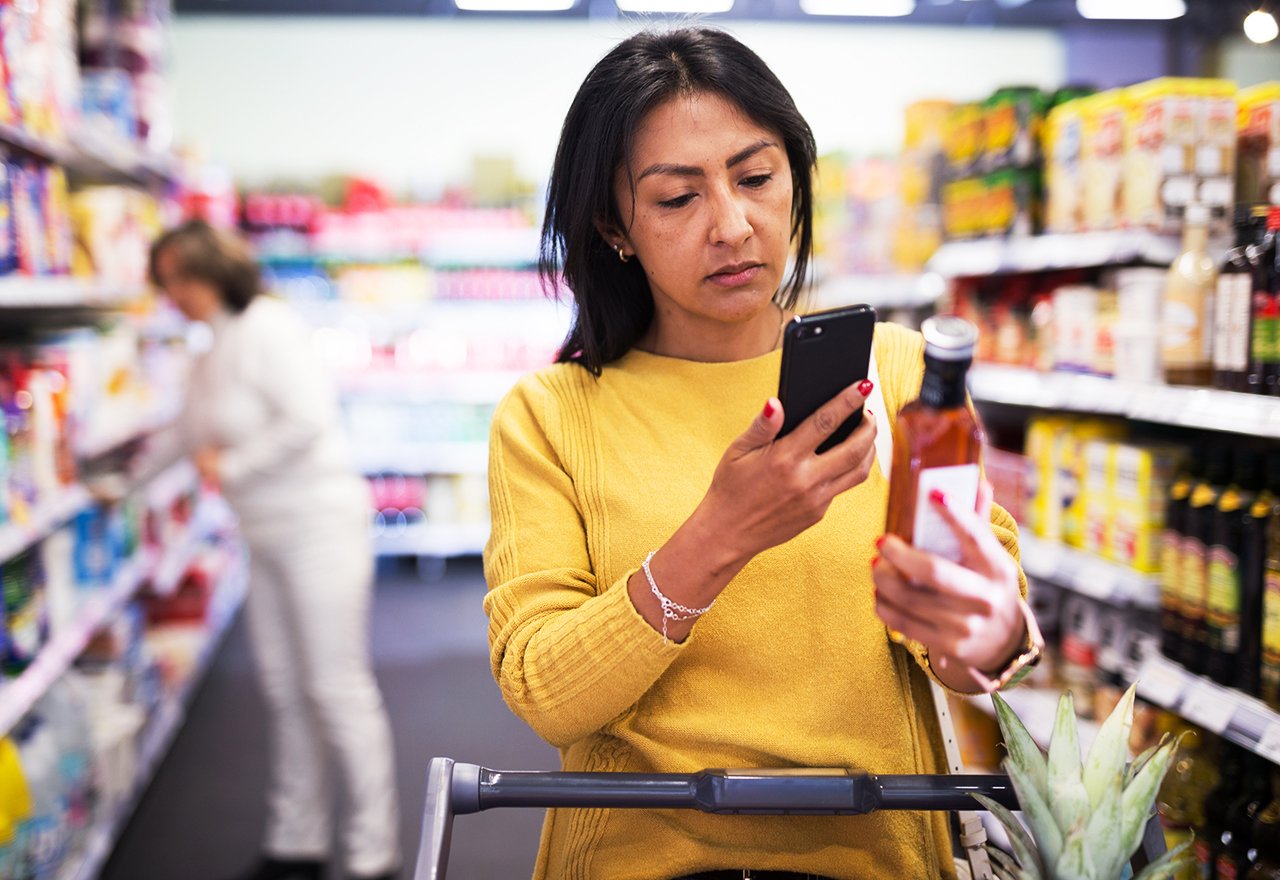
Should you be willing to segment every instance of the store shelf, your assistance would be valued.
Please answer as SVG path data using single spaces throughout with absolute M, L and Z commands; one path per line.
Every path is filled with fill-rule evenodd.
M 1029 237 L 951 242 L 942 245 L 928 263 L 928 270 L 950 278 L 1095 267 L 1139 262 L 1155 265 L 1169 265 L 1179 253 L 1178 238 L 1145 231 L 1118 231 L 1069 234 L 1049 234 Z
M 74 623 L 65 631 L 57 635 L 41 649 L 33 663 L 17 677 L 0 685 L 0 736 L 6 734 L 23 718 L 36 702 L 69 667 L 85 648 L 93 634 L 120 611 L 146 579 L 150 567 L 145 557 L 139 557 L 124 566 L 111 586 L 88 597 Z
M 11 276 L 0 277 L 0 309 L 101 309 L 122 308 L 137 300 L 142 293 L 141 285 L 121 284 L 74 277 L 55 276 L 51 277 Z
M 25 524 L 10 522 L 0 527 L 0 561 L 11 559 L 50 534 L 92 503 L 90 493 L 82 486 L 77 485 L 64 488 L 33 507 Z
M 420 402 L 497 403 L 514 385 L 523 374 L 519 371 L 489 371 L 421 372 L 378 370 L 343 375 L 339 380 L 339 390 L 345 398 L 359 398 L 374 397 L 411 403 Z
M 413 525 L 397 530 L 393 528 L 374 535 L 376 553 L 381 556 L 424 556 L 447 557 L 478 554 L 482 553 L 490 531 L 490 526 L 486 523 L 449 525 L 423 524 Z
M 866 304 L 883 311 L 926 308 L 934 305 L 946 289 L 945 279 L 936 273 L 919 274 L 846 276 L 829 278 L 819 282 L 810 302 L 815 311 L 857 304 Z
M 1200 388 L 1125 383 L 1102 377 L 1062 372 L 1041 372 L 1024 368 L 999 365 L 977 364 L 969 372 L 970 394 L 977 401 L 1046 409 L 1119 416 L 1149 422 L 1270 438 L 1280 438 L 1280 398 Z
M 1141 697 L 1280 765 L 1280 716 L 1259 700 L 1190 672 L 1180 665 L 1160 655 L 1147 657 L 1137 676 L 1138 692 Z
M 31 134 L 18 126 L 0 123 L 0 141 L 32 155 L 63 167 L 69 172 L 84 177 L 98 180 L 119 181 L 148 185 L 158 182 L 171 182 L 180 178 L 180 167 L 175 159 L 148 152 L 122 139 L 86 131 L 74 133 L 66 144 Z
M 60 880 L 96 880 L 129 819 L 184 722 L 193 697 L 209 668 L 221 642 L 243 600 L 247 579 L 243 561 L 232 565 L 224 582 L 215 593 L 207 637 L 192 673 L 176 697 L 161 704 L 140 747 L 137 773 L 130 793 L 116 810 L 91 829 L 84 848 L 78 857 L 67 862 L 59 874 Z
M 1001 691 L 1001 695 L 1021 720 L 1036 743 L 1043 749 L 1048 749 L 1054 727 L 1061 691 L 1026 687 L 1016 687 L 1006 691 Z M 1097 736 L 1101 726 L 1098 722 L 1077 718 L 1078 736 L 1082 755 L 1087 755 L 1088 750 Z M 966 698 L 986 714 L 995 718 L 995 709 L 990 696 L 978 695 Z
M 162 407 L 155 407 L 148 412 L 139 414 L 136 422 L 123 429 L 98 437 L 94 437 L 89 441 L 80 445 L 76 453 L 81 460 L 89 460 L 103 456 L 132 441 L 144 438 L 168 427 L 174 423 L 180 411 L 180 405 L 170 405 Z
M 1049 582 L 1120 608 L 1131 607 L 1147 610 L 1158 609 L 1160 600 L 1160 580 L 1158 575 L 1146 574 L 1060 543 L 1041 539 L 1026 531 L 1021 531 L 1019 537 L 1023 570 L 1030 577 Z
M 452 443 L 411 443 L 389 444 L 376 449 L 361 449 L 355 454 L 356 465 L 360 472 L 367 475 L 383 473 L 416 474 L 483 474 L 487 472 L 488 458 L 488 447 L 485 441 Z
M 492 228 L 467 228 L 435 232 L 432 236 L 430 244 L 423 248 L 421 255 L 423 261 L 437 268 L 467 268 L 474 267 L 495 268 L 508 267 L 515 268 L 536 266 L 539 255 L 541 232 L 538 227 L 496 227 Z

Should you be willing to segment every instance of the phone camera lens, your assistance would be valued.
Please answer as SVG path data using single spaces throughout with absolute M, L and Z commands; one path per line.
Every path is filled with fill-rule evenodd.
M 813 327 L 813 334 L 816 336 L 821 335 L 823 331 L 823 327 L 820 325 Z

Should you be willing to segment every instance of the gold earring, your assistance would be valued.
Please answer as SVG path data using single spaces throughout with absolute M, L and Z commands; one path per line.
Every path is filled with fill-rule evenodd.
M 624 253 L 623 246 L 620 242 L 616 247 L 616 251 L 621 262 L 627 263 L 629 259 L 628 255 Z

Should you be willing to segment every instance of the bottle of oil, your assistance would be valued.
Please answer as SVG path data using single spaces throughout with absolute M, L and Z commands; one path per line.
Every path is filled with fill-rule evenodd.
M 1244 526 L 1259 487 L 1255 452 L 1247 447 L 1236 450 L 1232 480 L 1219 495 L 1211 523 L 1207 557 L 1207 594 L 1205 628 L 1204 672 L 1214 680 L 1228 687 L 1235 687 L 1240 645 L 1241 613 L 1243 594 L 1242 560 L 1244 551 Z
M 1263 637 L 1261 683 L 1261 697 L 1273 710 L 1280 711 L 1280 504 L 1275 504 L 1265 527 L 1265 544 L 1263 602 Z M 1272 486 L 1276 486 L 1276 472 L 1273 468 L 1268 475 Z M 1276 467 L 1269 463 L 1270 468 Z
M 1244 749 L 1223 740 L 1219 767 L 1220 775 L 1219 782 L 1205 798 L 1204 807 L 1204 822 L 1196 830 L 1194 851 L 1201 878 L 1212 878 L 1216 876 L 1216 866 L 1218 857 L 1225 849 L 1223 838 L 1227 831 L 1227 823 L 1231 806 L 1240 793 L 1243 780 Z
M 1209 211 L 1204 205 L 1192 204 L 1186 208 L 1181 252 L 1170 267 L 1162 312 L 1161 355 L 1166 382 L 1170 384 L 1208 386 L 1213 378 L 1212 346 L 1214 327 L 1213 299 L 1218 266 L 1207 250 Z
M 1243 792 L 1232 804 L 1228 812 L 1222 837 L 1223 845 L 1216 859 L 1216 875 L 1219 880 L 1240 880 L 1252 866 L 1253 832 L 1255 820 L 1273 797 L 1271 786 L 1271 765 L 1267 760 L 1255 754 L 1247 753 L 1245 759 L 1245 777 L 1243 781 Z
M 1241 640 L 1237 663 L 1235 687 L 1252 696 L 1261 696 L 1266 550 L 1268 524 L 1280 504 L 1280 450 L 1272 449 L 1266 455 L 1262 472 L 1266 477 L 1249 507 L 1242 511 L 1240 568 L 1241 576 Z
M 1214 386 L 1221 389 L 1242 392 L 1248 390 L 1250 343 L 1252 336 L 1252 317 L 1253 279 L 1258 259 L 1257 246 L 1265 234 L 1268 209 L 1264 207 L 1247 208 L 1243 206 L 1237 210 L 1235 229 L 1235 246 L 1227 253 L 1219 269 L 1215 298 L 1215 331 L 1213 343 L 1214 361 Z
M 1272 781 L 1273 799 L 1257 814 L 1253 829 L 1254 861 L 1247 875 L 1247 880 L 1280 880 L 1280 768 L 1272 766 Z
M 1249 392 L 1263 394 L 1277 394 L 1277 374 L 1280 370 L 1280 305 L 1276 291 L 1277 236 L 1280 232 L 1280 207 L 1271 207 L 1267 219 L 1267 230 L 1261 242 L 1255 249 L 1256 263 L 1254 267 L 1249 371 L 1246 379 Z
M 1165 522 L 1162 534 L 1161 569 L 1161 651 L 1167 658 L 1180 659 L 1183 655 L 1183 633 L 1186 626 L 1182 606 L 1182 563 L 1181 554 L 1185 533 L 1186 518 L 1192 487 L 1204 477 L 1204 449 L 1197 446 L 1171 485 L 1165 509 Z
M 886 530 L 914 545 L 956 560 L 960 549 L 953 533 L 927 499 L 934 488 L 948 495 L 957 507 L 970 509 L 975 505 L 980 476 L 979 459 L 984 434 L 973 412 L 966 405 L 966 378 L 977 340 L 977 329 L 966 320 L 952 316 L 936 316 L 923 322 L 925 370 L 919 397 L 900 409 L 893 434 L 894 448 Z
M 1208 601 L 1208 548 L 1212 541 L 1212 526 L 1218 500 L 1230 476 L 1230 461 L 1227 449 L 1219 443 L 1208 447 L 1206 476 L 1193 486 L 1188 502 L 1181 556 L 1183 631 L 1181 663 L 1196 674 L 1205 672 L 1207 657 L 1206 613 Z

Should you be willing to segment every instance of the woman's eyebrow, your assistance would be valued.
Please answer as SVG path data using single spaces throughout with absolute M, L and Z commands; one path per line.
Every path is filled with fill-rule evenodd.
M 675 176 L 698 177 L 704 176 L 705 172 L 701 167 L 668 163 L 657 163 L 648 167 L 637 176 L 637 181 L 653 175 L 662 174 Z M 725 163 L 725 168 L 731 168 L 747 160 L 761 151 L 768 148 L 777 146 L 774 142 L 762 139 L 732 155 Z

